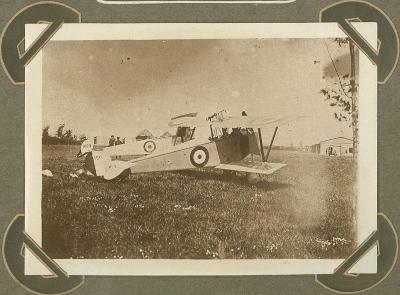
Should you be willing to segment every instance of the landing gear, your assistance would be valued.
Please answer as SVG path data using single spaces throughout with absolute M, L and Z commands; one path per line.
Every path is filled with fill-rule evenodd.
M 257 173 L 247 173 L 246 178 L 247 176 L 247 180 L 250 184 L 254 184 L 260 181 L 261 181 L 261 175 Z
M 235 171 L 227 170 L 223 170 L 223 175 L 225 179 L 230 180 L 234 179 L 236 177 L 236 173 Z

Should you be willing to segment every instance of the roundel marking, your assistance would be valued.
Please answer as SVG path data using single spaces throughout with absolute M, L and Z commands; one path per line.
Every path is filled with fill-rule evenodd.
M 155 148 L 156 150 L 156 145 L 154 141 L 150 140 L 144 143 L 143 147 L 146 152 L 150 153 L 154 152 Z
M 204 167 L 208 162 L 209 158 L 209 154 L 208 150 L 205 147 L 201 146 L 197 146 L 191 151 L 190 156 L 190 161 L 192 165 L 198 168 Z

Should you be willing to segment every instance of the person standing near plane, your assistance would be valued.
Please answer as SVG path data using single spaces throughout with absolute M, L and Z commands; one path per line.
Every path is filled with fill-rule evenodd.
M 115 144 L 115 139 L 114 135 L 111 135 L 111 138 L 109 140 L 109 146 L 114 146 Z
M 121 145 L 123 143 L 120 139 L 120 137 L 117 137 L 117 139 L 115 143 L 115 145 Z

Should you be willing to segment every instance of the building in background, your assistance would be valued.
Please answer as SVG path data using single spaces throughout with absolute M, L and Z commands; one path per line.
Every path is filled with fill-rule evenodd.
M 311 146 L 309 146 L 307 150 L 311 152 L 323 155 L 327 155 L 332 156 L 330 155 L 341 156 L 352 156 L 353 154 L 353 140 L 348 138 L 342 137 L 336 137 L 334 138 L 325 140 Z

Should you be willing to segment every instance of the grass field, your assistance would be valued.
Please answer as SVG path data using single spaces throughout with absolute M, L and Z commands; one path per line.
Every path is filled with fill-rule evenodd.
M 354 190 L 355 168 L 352 158 L 320 156 L 313 154 L 272 150 L 270 162 L 281 162 L 289 164 L 274 175 L 265 177 L 256 184 L 248 184 L 245 175 L 227 176 L 217 169 L 208 169 L 177 172 L 162 172 L 129 176 L 123 183 L 114 184 L 91 178 L 73 178 L 68 175 L 82 166 L 83 160 L 75 157 L 80 146 L 51 146 L 43 148 L 43 169 L 51 169 L 54 177 L 43 177 L 42 213 L 43 231 L 43 249 L 53 258 L 164 258 L 219 259 L 288 258 L 346 258 L 355 248 L 355 205 L 356 195 Z

